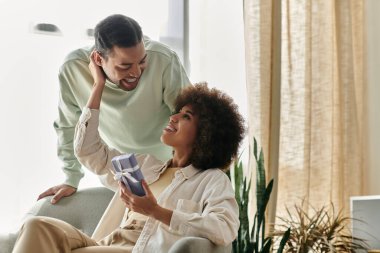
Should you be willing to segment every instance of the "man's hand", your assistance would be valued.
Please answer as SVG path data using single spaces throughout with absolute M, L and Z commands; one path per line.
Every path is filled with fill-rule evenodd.
M 63 184 L 62 184 L 50 188 L 38 196 L 38 200 L 47 196 L 49 196 L 54 195 L 52 199 L 51 198 L 51 203 L 54 204 L 58 202 L 62 197 L 66 197 L 71 195 L 76 192 L 77 189 L 71 186 Z

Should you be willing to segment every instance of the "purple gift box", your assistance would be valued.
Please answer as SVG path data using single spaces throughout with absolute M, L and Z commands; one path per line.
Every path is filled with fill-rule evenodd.
M 115 173 L 115 180 L 121 180 L 124 184 L 130 191 L 136 195 L 141 196 L 145 196 L 145 192 L 142 186 L 141 180 L 143 179 L 143 175 L 135 157 L 133 153 L 131 154 L 125 154 L 117 156 L 112 159 L 112 163 Z

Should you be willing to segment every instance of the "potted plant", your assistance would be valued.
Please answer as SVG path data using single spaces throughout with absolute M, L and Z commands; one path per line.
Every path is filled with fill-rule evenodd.
M 265 236 L 266 229 L 265 226 L 265 211 L 269 200 L 273 185 L 273 179 L 266 185 L 264 161 L 264 156 L 261 148 L 258 155 L 257 141 L 254 137 L 254 145 L 253 152 L 256 162 L 256 213 L 254 217 L 252 229 L 250 228 L 249 221 L 248 207 L 251 182 L 244 174 L 241 156 L 234 162 L 233 175 L 233 180 L 235 192 L 235 197 L 239 205 L 239 213 L 240 225 L 237 238 L 233 243 L 233 253 L 271 253 L 273 237 L 271 236 Z M 278 248 L 277 252 L 281 253 L 290 234 L 290 228 L 283 235 Z
M 333 203 L 330 209 L 325 206 L 318 209 L 312 207 L 313 213 L 310 215 L 298 205 L 294 205 L 294 210 L 292 213 L 287 207 L 287 217 L 279 217 L 282 225 L 278 225 L 279 229 L 271 235 L 283 237 L 286 228 L 291 227 L 291 232 L 289 238 L 284 248 L 285 252 L 303 253 L 307 253 L 311 252 L 315 253 L 336 252 L 356 252 L 359 250 L 363 250 L 367 253 L 367 246 L 363 240 L 352 236 L 348 228 L 351 218 L 344 216 L 342 211 L 335 213 Z

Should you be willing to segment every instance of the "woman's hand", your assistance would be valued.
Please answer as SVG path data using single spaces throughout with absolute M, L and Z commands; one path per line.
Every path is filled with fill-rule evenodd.
M 89 68 L 94 80 L 94 86 L 97 85 L 105 86 L 106 78 L 103 70 L 101 66 L 100 66 L 95 62 L 97 62 L 96 58 L 98 58 L 98 62 L 99 62 L 99 58 L 101 57 L 98 52 L 94 50 L 91 54 L 90 57 L 90 59 Z
M 152 212 L 158 207 L 157 201 L 151 191 L 145 180 L 142 180 L 142 184 L 146 195 L 141 197 L 134 194 L 121 182 L 119 182 L 119 186 L 121 187 L 120 196 L 122 200 L 130 210 L 140 213 L 147 216 L 151 216 Z
M 94 79 L 94 83 L 91 94 L 89 98 L 87 103 L 87 107 L 91 109 L 99 109 L 100 107 L 101 99 L 104 87 L 105 87 L 105 79 L 106 81 L 105 75 L 101 67 L 96 62 L 100 62 L 99 58 L 100 56 L 98 52 L 94 51 L 90 54 L 90 58 L 89 69 Z
M 126 187 L 123 183 L 119 182 L 119 185 L 121 189 L 120 194 L 121 199 L 126 205 L 126 207 L 133 211 L 156 219 L 164 223 L 169 226 L 173 211 L 163 208 L 158 205 L 157 201 L 145 180 L 142 180 L 142 185 L 146 194 L 145 196 L 141 197 L 134 194 Z

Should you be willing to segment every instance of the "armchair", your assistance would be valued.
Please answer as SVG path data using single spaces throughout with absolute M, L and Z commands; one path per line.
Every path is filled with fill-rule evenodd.
M 63 198 L 61 201 L 54 205 L 50 203 L 51 196 L 40 200 L 30 209 L 25 218 L 32 216 L 47 216 L 57 218 L 66 221 L 79 229 L 88 235 L 92 235 L 98 222 L 106 208 L 114 193 L 106 188 L 102 187 L 96 187 L 80 190 L 70 197 Z M 169 253 L 189 253 L 196 252 L 225 253 L 231 253 L 231 245 L 224 247 L 215 245 L 205 238 L 191 237 L 187 237 L 177 241 L 170 250 Z M 17 234 L 9 234 L 8 236 L 0 235 L 0 253 L 11 253 L 15 242 L 17 238 Z

